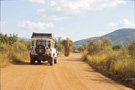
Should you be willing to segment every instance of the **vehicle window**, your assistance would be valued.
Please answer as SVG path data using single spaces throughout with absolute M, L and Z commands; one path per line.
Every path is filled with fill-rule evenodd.
M 34 46 L 34 41 L 32 41 L 32 46 Z
M 51 45 L 50 41 L 48 41 L 48 42 L 48 46 L 50 49 Z
M 41 45 L 46 46 L 46 41 L 44 40 L 37 40 L 36 45 Z

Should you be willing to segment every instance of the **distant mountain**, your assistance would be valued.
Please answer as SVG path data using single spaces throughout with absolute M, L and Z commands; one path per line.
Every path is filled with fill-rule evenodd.
M 124 44 L 125 45 L 128 43 L 126 42 L 130 42 L 134 39 L 132 38 L 135 38 L 135 29 L 129 29 L 131 28 L 127 29 L 119 29 L 115 31 L 105 35 L 102 36 L 107 37 L 111 39 L 113 43 L 113 45 L 120 43 Z M 80 40 L 74 42 L 74 46 L 78 46 L 84 44 L 84 43 L 87 44 L 89 43 L 87 42 L 90 38 L 86 39 Z M 90 37 L 96 40 L 96 42 L 99 38 L 100 37 Z

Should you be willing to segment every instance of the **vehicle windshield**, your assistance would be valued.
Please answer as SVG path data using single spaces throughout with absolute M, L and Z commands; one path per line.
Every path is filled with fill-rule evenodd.
M 37 46 L 40 45 L 46 46 L 46 41 L 44 40 L 37 40 L 36 43 Z

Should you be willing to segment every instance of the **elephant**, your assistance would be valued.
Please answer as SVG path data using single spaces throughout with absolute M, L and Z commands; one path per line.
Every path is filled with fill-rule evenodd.
M 65 40 L 63 41 L 63 45 L 65 48 L 65 56 L 69 56 L 70 54 L 70 52 L 72 48 L 73 43 L 72 40 Z

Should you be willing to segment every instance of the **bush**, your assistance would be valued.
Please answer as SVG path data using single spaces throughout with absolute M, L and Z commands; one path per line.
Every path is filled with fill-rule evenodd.
M 87 56 L 88 52 L 86 49 L 83 53 L 82 59 L 85 60 L 87 60 Z
M 64 52 L 64 48 L 63 43 L 62 45 L 63 39 L 60 37 L 59 36 L 56 40 L 55 38 L 57 49 L 59 52 Z
M 135 40 L 134 40 L 129 44 L 127 45 L 128 51 L 131 57 L 134 58 L 135 58 Z
M 23 43 L 18 42 L 14 43 L 12 47 L 16 53 L 21 53 L 27 51 L 27 46 Z
M 5 34 L 0 33 L 0 43 L 8 44 L 11 45 L 16 42 L 17 42 L 18 38 L 18 35 L 12 34 L 14 35 L 10 34 L 9 38 L 7 34 L 3 35 Z
M 88 54 L 94 55 L 95 54 L 99 53 L 99 52 L 107 50 L 108 51 L 107 49 L 109 49 L 109 51 L 111 46 L 112 48 L 112 41 L 108 38 L 100 37 L 100 38 L 96 43 L 94 39 L 90 39 L 88 42 Z
M 1 63 L 0 67 L 3 67 L 10 64 L 11 63 L 18 64 L 16 63 L 21 63 L 26 59 L 29 57 L 29 53 L 28 49 L 29 45 L 28 47 L 29 44 L 23 40 L 17 42 L 18 37 L 16 36 L 18 35 L 13 34 L 12 36 L 11 33 L 9 37 L 5 34 L 4 36 L 1 32 L 0 34 L 0 38 L 2 38 L 1 42 L 0 43 L 0 59 L 1 57 L 0 62 Z
M 80 46 L 79 45 L 78 49 L 81 53 L 82 52 L 87 49 L 88 45 L 86 44 L 84 44 Z
M 115 50 L 119 50 L 123 48 L 124 47 L 123 44 L 117 44 L 113 46 L 112 49 Z

